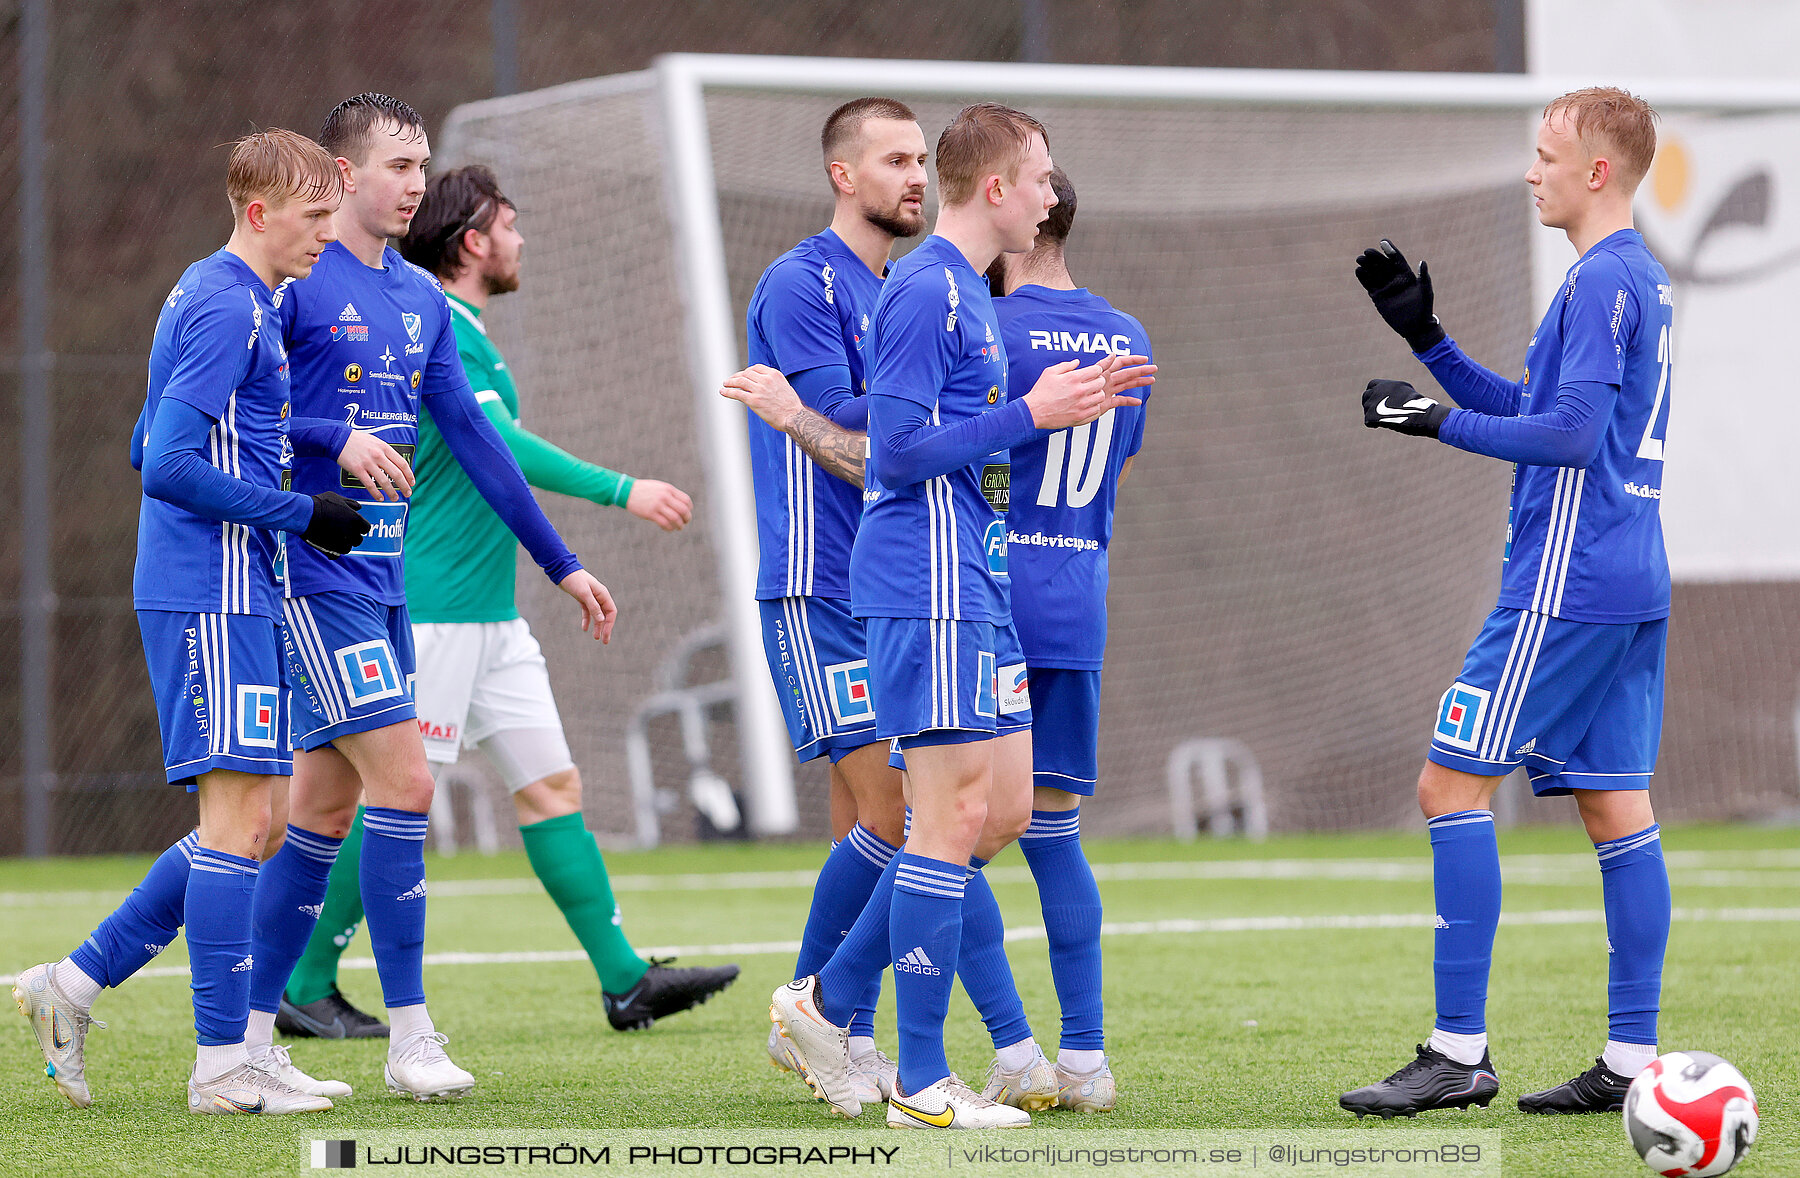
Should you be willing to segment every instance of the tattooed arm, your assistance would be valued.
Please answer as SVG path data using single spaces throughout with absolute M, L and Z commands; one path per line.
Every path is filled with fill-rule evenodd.
M 857 487 L 863 487 L 867 448 L 867 430 L 852 429 L 806 406 L 781 372 L 764 365 L 755 365 L 727 379 L 720 394 L 744 404 L 770 426 L 791 436 L 802 450 L 829 473 Z M 860 420 L 866 424 L 866 404 L 860 404 Z

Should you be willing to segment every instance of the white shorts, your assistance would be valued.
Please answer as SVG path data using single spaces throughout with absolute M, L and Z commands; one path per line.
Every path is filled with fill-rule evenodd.
M 573 766 L 539 644 L 522 618 L 502 622 L 413 624 L 417 668 L 414 694 L 427 760 L 439 764 L 456 763 L 461 749 L 481 747 L 512 791 Z

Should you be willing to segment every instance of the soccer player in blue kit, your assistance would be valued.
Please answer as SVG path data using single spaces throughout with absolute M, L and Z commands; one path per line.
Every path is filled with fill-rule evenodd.
M 851 548 L 862 515 L 867 419 L 865 345 L 893 243 L 923 231 L 927 150 L 914 112 L 894 99 L 867 96 L 838 106 L 825 121 L 820 140 L 835 207 L 830 227 L 796 245 L 768 267 L 755 289 L 746 320 L 750 368 L 726 381 L 722 393 L 761 411 L 773 386 L 788 396 L 776 425 L 752 412 L 749 428 L 761 555 L 757 589 L 768 661 L 796 753 L 803 760 L 830 757 L 833 846 L 816 883 L 794 977 L 816 974 L 856 919 L 904 838 L 901 775 L 888 765 L 888 742 L 877 738 L 862 620 L 851 616 L 849 575 Z M 859 1004 L 850 1027 L 854 1079 L 865 1104 L 889 1097 L 895 1065 L 874 1046 L 873 1015 L 881 983 L 876 978 Z M 793 1071 L 796 1065 L 778 1027 L 770 1026 L 768 1047 L 772 1063 Z
M 1116 495 L 1143 443 L 1147 405 L 1122 405 L 1091 422 L 1035 436 L 1010 452 L 1014 493 L 1006 525 L 1013 617 L 1029 680 L 1033 720 L 1033 809 L 1030 825 L 1018 841 L 1037 883 L 1062 1022 L 1056 1073 L 1059 1105 L 1088 1113 L 1112 1110 L 1117 1088 L 1104 1049 L 1100 893 L 1080 843 L 1079 805 L 1096 792 L 1101 670 L 1106 641 L 1108 557 Z M 1047 367 L 1073 359 L 1084 363 L 1097 354 L 1151 358 L 1152 352 L 1143 325 L 1085 288 L 1077 288 L 1067 268 L 1064 249 L 1078 208 L 1075 190 L 1061 168 L 1050 175 L 1056 201 L 1028 254 L 1002 253 L 987 273 L 1005 295 L 995 303 L 1013 398 L 1024 395 Z M 1153 377 L 1156 367 L 1146 363 L 1141 374 Z
M 282 990 L 312 931 L 336 851 L 366 793 L 360 879 L 370 937 L 392 1029 L 383 1077 L 390 1092 L 422 1100 L 460 1097 L 474 1085 L 471 1075 L 451 1062 L 424 1002 L 422 958 L 426 896 L 422 849 L 433 787 L 412 700 L 413 650 L 401 572 L 406 503 L 358 501 L 373 530 L 352 558 L 328 564 L 309 551 L 290 552 L 287 614 L 296 754 L 289 823 L 293 834 L 263 870 L 249 1032 L 253 1046 L 270 1041 Z M 424 405 L 472 481 L 552 580 L 580 604 L 582 626 L 604 641 L 616 614 L 607 589 L 583 569 L 538 508 L 515 461 L 474 397 L 459 358 L 448 305 L 437 279 L 402 259 L 386 242 L 404 233 L 424 193 L 429 146 L 421 119 L 408 105 L 385 95 L 364 93 L 340 103 L 326 118 L 320 140 L 341 168 L 345 196 L 335 221 L 339 241 L 326 248 L 309 279 L 287 286 L 279 310 L 293 365 L 296 413 L 341 419 L 379 433 L 405 455 L 416 444 L 418 412 Z M 335 487 L 358 492 L 332 464 L 302 457 L 294 465 L 294 486 L 302 491 Z
M 1108 387 L 1116 359 L 1081 369 L 1073 361 L 1051 367 L 1022 401 L 1002 405 L 1007 363 L 982 272 L 999 252 L 1027 250 L 1053 201 L 1047 136 L 1038 121 L 995 103 L 966 107 L 938 140 L 940 215 L 936 233 L 892 267 L 872 321 L 869 366 L 869 474 L 865 513 L 850 559 L 853 612 L 865 622 L 878 736 L 895 739 L 906 760 L 914 824 L 851 934 L 819 974 L 777 989 L 771 1009 L 820 1095 L 844 1116 L 861 1112 L 849 1083 L 845 1025 L 868 980 L 861 969 L 838 968 L 865 925 L 886 921 L 899 1015 L 900 1052 L 887 1124 L 904 1128 L 995 1128 L 1028 1125 L 1028 1114 L 975 1093 L 949 1072 L 941 1033 L 962 936 L 964 891 L 984 839 L 996 850 L 1021 834 L 1028 822 L 1030 775 L 1000 761 L 1029 757 L 1029 743 L 995 739 L 1004 693 L 1016 724 L 1029 723 L 1024 683 L 1001 685 L 999 667 L 1016 659 L 1005 589 L 1005 525 L 995 504 L 1007 485 L 1004 450 L 1042 430 L 1089 422 L 1117 404 L 1137 404 Z M 1018 781 L 1022 796 L 995 797 L 998 781 Z
M 1342 1095 L 1342 1108 L 1383 1118 L 1440 1108 L 1488 1105 L 1500 1087 L 1488 1053 L 1485 1001 L 1502 888 L 1490 796 L 1507 773 L 1523 764 L 1535 795 L 1574 795 L 1601 869 L 1609 949 L 1609 1034 L 1595 1066 L 1564 1084 L 1519 1097 L 1526 1113 L 1575 1114 L 1618 1110 L 1632 1078 L 1655 1058 L 1662 964 L 1670 923 L 1670 889 L 1648 790 L 1660 737 L 1670 579 L 1658 511 L 1671 390 L 1672 286 L 1633 225 L 1631 199 L 1656 152 L 1655 113 L 1642 100 L 1619 89 L 1593 88 L 1564 95 L 1546 106 L 1528 174 L 1541 223 L 1565 231 L 1579 255 L 1529 344 L 1521 381 L 1507 380 L 1471 361 L 1438 325 L 1427 266 L 1414 270 L 1388 242 L 1361 255 L 1356 272 L 1382 316 L 1462 407 L 1450 409 L 1399 381 L 1372 380 L 1363 394 L 1365 425 L 1420 436 L 1516 464 L 1499 599 L 1441 703 L 1417 793 L 1428 824 L 1434 860 L 1436 1024 L 1415 1058 L 1387 1079 Z
M 331 1109 L 328 1096 L 298 1090 L 246 1048 L 254 899 L 260 861 L 279 818 L 292 763 L 279 614 L 285 532 L 333 558 L 350 551 L 369 528 L 350 502 L 330 489 L 309 494 L 288 489 L 288 468 L 295 450 L 326 456 L 345 449 L 350 431 L 292 418 L 289 365 L 273 301 L 282 282 L 307 276 L 334 237 L 332 216 L 342 195 L 336 166 L 316 142 L 273 128 L 234 143 L 227 170 L 235 230 L 224 248 L 189 267 L 164 302 L 152 346 L 146 402 L 133 437 L 133 461 L 143 479 L 134 597 L 158 712 L 168 780 L 198 794 L 199 828 L 163 854 L 131 896 L 69 958 L 23 971 L 13 995 L 34 1029 L 56 1088 L 77 1108 L 91 1104 L 83 1051 L 94 999 L 144 966 L 186 925 L 198 1047 L 187 1104 L 192 1113 L 291 1113 Z

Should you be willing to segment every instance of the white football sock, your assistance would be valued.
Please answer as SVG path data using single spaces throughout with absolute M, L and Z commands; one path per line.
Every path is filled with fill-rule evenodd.
M 272 1046 L 275 1016 L 274 1012 L 263 1012 L 252 1009 L 249 1013 L 245 1039 L 246 1051 L 253 1056 Z
M 1486 1033 L 1462 1034 L 1434 1028 L 1427 1045 L 1430 1049 L 1440 1052 L 1458 1063 L 1471 1066 L 1479 1063 L 1487 1050 L 1488 1040 Z
M 71 958 L 66 958 L 52 966 L 51 977 L 59 990 L 85 1012 L 90 1009 L 105 986 L 89 977 Z
M 247 1061 L 247 1049 L 242 1041 L 233 1044 L 221 1045 L 197 1045 L 195 1079 L 202 1083 L 214 1080 L 236 1069 Z
M 1608 1039 L 1601 1060 L 1607 1068 L 1617 1075 L 1633 1079 L 1658 1056 L 1657 1046 L 1615 1041 Z
M 997 1049 L 997 1056 L 1002 1069 L 1008 1072 L 1020 1072 L 1029 1067 L 1035 1058 L 1036 1050 L 1035 1040 L 1030 1036 L 1019 1042 Z
M 848 1040 L 848 1050 L 851 1060 L 857 1060 L 876 1051 L 875 1041 L 872 1037 L 864 1036 L 850 1036 Z
M 390 1053 L 394 1052 L 409 1038 L 417 1034 L 434 1031 L 435 1027 L 425 1004 L 419 1004 L 389 1009 L 390 1035 Z
M 1058 1050 L 1057 1066 L 1065 1072 L 1080 1075 L 1091 1075 L 1099 1070 L 1105 1063 L 1104 1051 L 1099 1049 L 1065 1049 Z

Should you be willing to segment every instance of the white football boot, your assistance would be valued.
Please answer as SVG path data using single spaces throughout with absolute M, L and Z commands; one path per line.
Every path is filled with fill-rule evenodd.
M 227 1114 L 276 1115 L 330 1110 L 334 1107 L 331 1100 L 323 1096 L 301 1092 L 262 1068 L 246 1063 L 215 1079 L 202 1083 L 190 1076 L 188 1084 L 188 1112 L 199 1114 Z
M 444 1049 L 448 1036 L 434 1030 L 414 1034 L 391 1046 L 384 1068 L 384 1079 L 389 1092 L 422 1101 L 442 1101 L 459 1099 L 474 1087 L 474 1076 L 450 1061 Z
M 1056 1102 L 1058 1106 L 1085 1113 L 1111 1112 L 1116 1106 L 1116 1087 L 1109 1060 L 1103 1059 L 1100 1068 L 1091 1073 L 1078 1073 L 1056 1066 L 1056 1075 L 1063 1088 Z
M 848 1029 L 829 1022 L 819 1010 L 816 998 L 817 976 L 809 976 L 778 987 L 771 999 L 770 1016 L 785 1036 L 800 1067 L 800 1073 L 818 1098 L 829 1105 L 836 1115 L 851 1119 L 860 1114 L 863 1105 L 857 1095 L 848 1048 Z
M 800 1063 L 780 1025 L 776 1023 L 771 1025 L 767 1048 L 770 1062 L 772 1066 L 784 1072 L 800 1072 Z
M 852 1066 L 856 1073 L 858 1094 L 864 1104 L 869 1105 L 887 1101 L 891 1097 L 896 1080 L 897 1065 L 878 1048 L 852 1058 Z
M 891 1129 L 946 1129 L 971 1130 L 1028 1127 L 1032 1118 L 1024 1110 L 998 1103 L 974 1091 L 953 1074 L 910 1096 L 904 1096 L 896 1089 L 888 1104 L 887 1123 Z
M 249 1061 L 251 1065 L 272 1074 L 284 1083 L 303 1093 L 331 1098 L 350 1096 L 353 1090 L 350 1085 L 340 1081 L 315 1079 L 292 1063 L 287 1045 L 271 1045 L 251 1054 Z
M 90 1026 L 105 1027 L 86 1011 L 74 1004 L 55 983 L 53 963 L 30 967 L 17 976 L 12 994 L 21 1013 L 29 1020 L 45 1061 L 45 1071 L 68 1101 L 77 1108 L 90 1107 L 91 1098 L 85 1075 L 84 1051 L 86 1034 Z
M 1054 1069 L 1040 1047 L 1034 1047 L 1034 1056 L 1025 1068 L 1017 1072 L 1007 1072 L 997 1057 L 988 1070 L 982 1094 L 986 1099 L 1030 1112 L 1049 1108 L 1056 1105 L 1062 1086 Z

